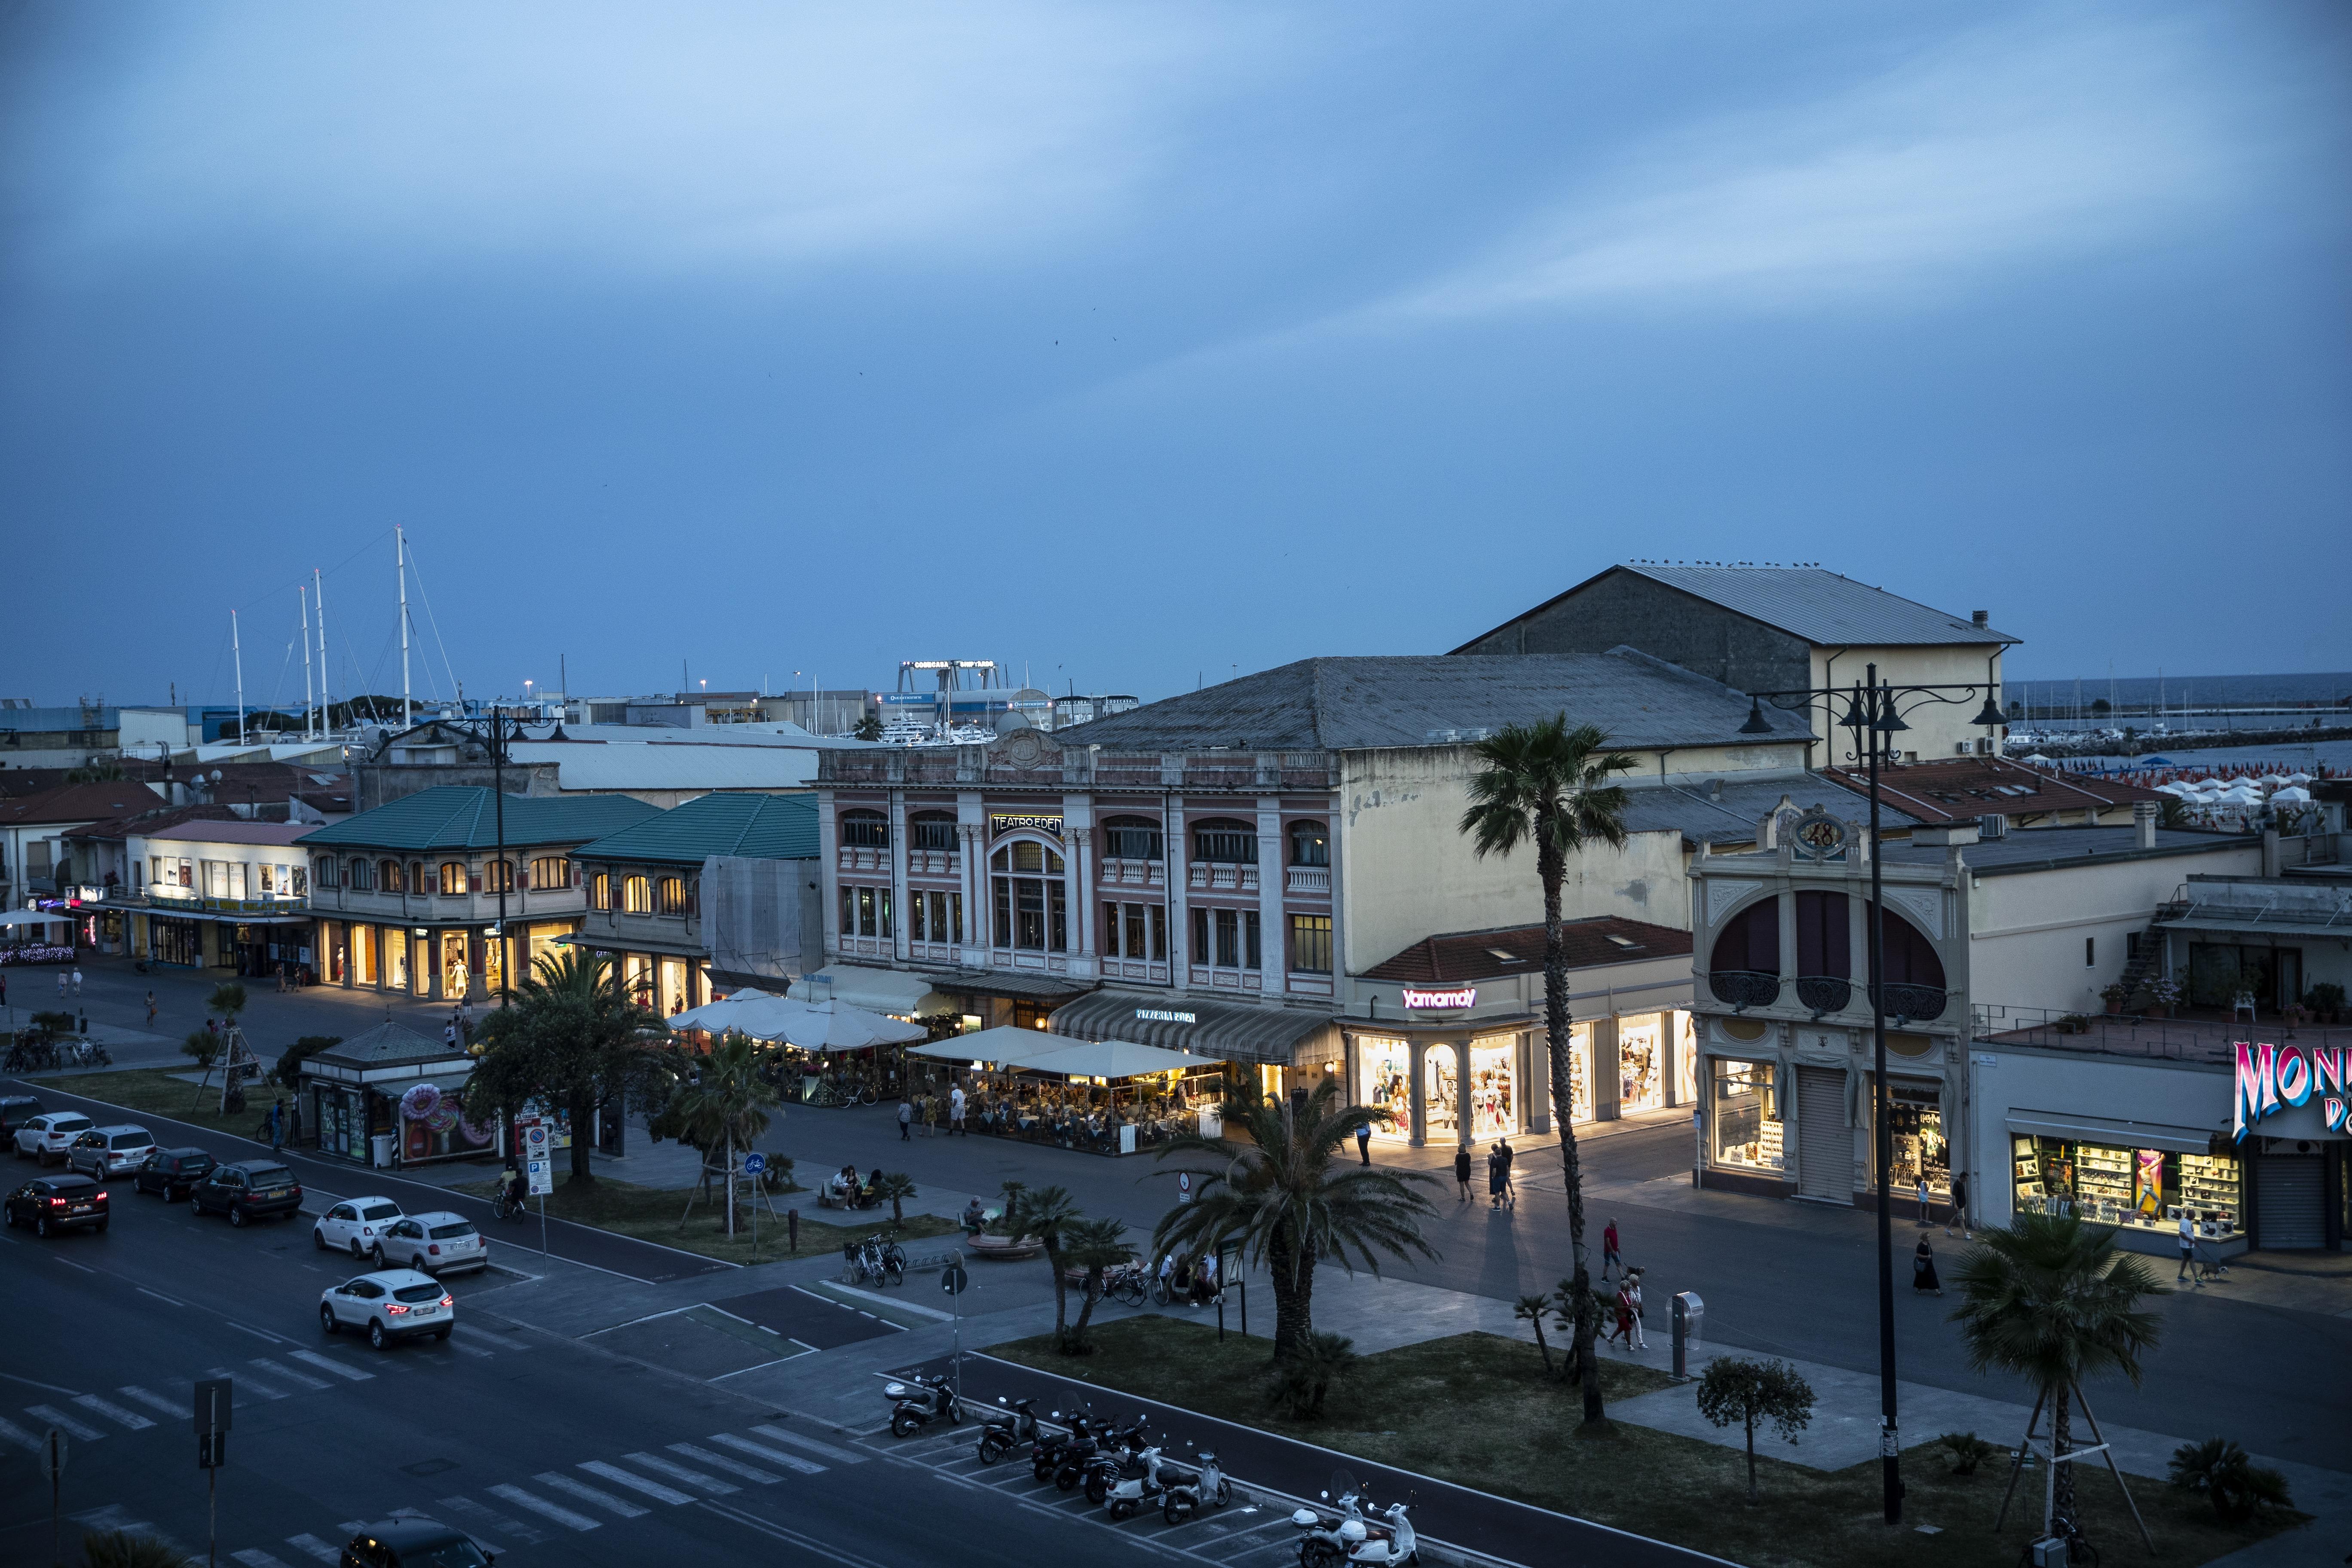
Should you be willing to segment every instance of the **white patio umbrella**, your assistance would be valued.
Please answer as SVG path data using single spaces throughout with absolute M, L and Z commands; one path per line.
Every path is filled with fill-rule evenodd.
M 35 910 L 0 910 L 0 928 L 32 924 L 71 923 L 75 917 L 72 913 L 55 913 Z
M 756 1039 L 781 1040 L 803 1049 L 826 1051 L 908 1043 L 927 1038 L 929 1031 L 924 1026 L 908 1023 L 843 1002 L 804 1003 L 788 997 L 769 997 L 751 1004 L 728 1026 Z
M 772 994 L 751 987 L 745 987 L 719 999 L 670 1016 L 665 1021 L 671 1029 L 698 1029 L 719 1033 L 736 1026 L 738 1018 L 753 1004 L 780 999 Z
M 2289 805 L 2309 803 L 2313 798 L 2308 791 L 2299 786 L 2290 785 L 2275 792 L 2270 798 L 2273 805 Z

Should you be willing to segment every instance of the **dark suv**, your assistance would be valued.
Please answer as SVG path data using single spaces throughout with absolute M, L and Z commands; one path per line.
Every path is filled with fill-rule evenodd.
M 15 1131 L 30 1118 L 43 1113 L 44 1107 L 37 1098 L 26 1094 L 0 1096 L 0 1139 L 13 1138 Z
M 44 1238 L 70 1228 L 89 1228 L 104 1232 L 109 1223 L 108 1193 L 92 1178 L 78 1174 L 60 1174 L 35 1179 L 10 1192 L 5 1201 L 5 1217 L 9 1227 L 27 1223 Z
M 167 1203 L 185 1195 L 214 1169 L 216 1161 L 207 1152 L 196 1148 L 154 1149 L 131 1176 L 135 1192 L 160 1192 Z
M 343 1548 L 339 1557 L 339 1568 L 488 1568 L 496 1559 L 465 1532 L 428 1519 L 411 1517 L 366 1525 Z
M 242 1226 L 257 1217 L 290 1218 L 299 1211 L 304 1194 L 298 1180 L 286 1166 L 264 1159 L 218 1165 L 188 1189 L 192 1205 L 196 1213 L 226 1212 L 233 1226 Z

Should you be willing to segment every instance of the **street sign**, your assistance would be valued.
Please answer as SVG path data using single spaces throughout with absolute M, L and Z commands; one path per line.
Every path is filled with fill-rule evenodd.
M 551 1131 L 545 1121 L 535 1117 L 519 1124 L 521 1139 L 521 1152 L 526 1161 L 544 1161 L 551 1152 Z
M 743 1169 L 746 1174 L 753 1176 L 761 1175 L 766 1168 L 766 1161 L 763 1153 L 753 1152 L 746 1155 L 743 1163 Z
M 529 1194 L 541 1196 L 551 1194 L 552 1191 L 552 1162 L 545 1157 L 530 1159 L 526 1163 Z
M 65 1434 L 57 1428 L 50 1428 L 45 1433 L 43 1452 L 54 1483 L 66 1466 L 68 1455 L 68 1442 Z
M 952 1297 L 959 1295 L 967 1289 L 969 1279 L 968 1272 L 961 1264 L 951 1263 L 942 1271 L 942 1282 L 945 1292 Z
M 216 1469 L 225 1464 L 226 1438 L 231 1425 L 233 1410 L 233 1380 L 222 1378 L 203 1380 L 195 1383 L 194 1406 L 194 1428 L 199 1439 L 199 1467 L 208 1470 Z

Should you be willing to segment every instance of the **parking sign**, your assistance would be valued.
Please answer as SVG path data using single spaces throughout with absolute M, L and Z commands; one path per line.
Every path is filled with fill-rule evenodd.
M 552 1162 L 541 1157 L 525 1162 L 528 1183 L 528 1191 L 530 1195 L 548 1195 L 552 1192 Z

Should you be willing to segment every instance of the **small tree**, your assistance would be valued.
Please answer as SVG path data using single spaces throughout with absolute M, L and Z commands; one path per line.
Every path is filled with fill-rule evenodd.
M 179 1568 L 185 1560 L 185 1553 L 157 1537 L 115 1530 L 93 1531 L 83 1535 L 82 1560 L 85 1568 Z
M 245 988 L 239 981 L 226 981 L 215 985 L 208 1001 L 208 1010 L 224 1016 L 224 1033 L 236 1027 L 236 1017 L 246 1007 L 247 999 Z
M 1305 1337 L 1291 1358 L 1274 1363 L 1267 1384 L 1269 1402 L 1285 1415 L 1300 1420 L 1319 1418 L 1329 1393 L 1353 1374 L 1360 1359 L 1349 1338 L 1334 1332 L 1314 1331 Z
M 1548 1375 L 1553 1375 L 1554 1368 L 1544 1332 L 1544 1317 L 1551 1309 L 1552 1304 L 1549 1297 L 1543 1295 L 1529 1295 L 1518 1298 L 1515 1307 L 1515 1318 L 1530 1322 Z
M 2256 1466 L 2239 1443 L 2215 1436 L 2200 1443 L 2180 1445 L 2172 1457 L 2168 1469 L 2173 1487 L 2208 1496 L 2222 1523 L 2243 1522 L 2265 1508 L 2288 1509 L 2294 1506 L 2284 1474 L 2275 1469 Z
M 1754 1440 L 1758 1421 L 1769 1421 L 1790 1444 L 1810 1423 L 1816 1394 L 1808 1384 L 1786 1361 L 1723 1357 L 1710 1363 L 1700 1383 L 1696 1396 L 1700 1413 L 1717 1427 L 1741 1423 L 1745 1430 L 1749 1502 L 1759 1500 Z
M 918 1188 L 911 1176 L 904 1173 L 885 1173 L 880 1179 L 877 1189 L 879 1195 L 888 1198 L 892 1205 L 894 1228 L 903 1229 L 903 1201 L 918 1195 Z
M 1995 1445 L 1979 1437 L 1973 1433 L 1945 1433 L 1937 1440 L 1952 1456 L 1951 1472 L 1958 1475 L 1969 1475 L 1975 1473 L 1984 1460 L 2000 1452 Z
M 1083 1220 L 1068 1226 L 1064 1234 L 1063 1256 L 1066 1266 L 1084 1269 L 1081 1311 L 1063 1348 L 1064 1354 L 1087 1354 L 1092 1348 L 1087 1335 L 1094 1306 L 1102 1299 L 1105 1270 L 1131 1262 L 1137 1254 L 1134 1247 L 1122 1238 L 1127 1226 L 1116 1217 Z
M 180 1048 L 182 1054 L 194 1061 L 203 1070 L 204 1076 L 197 1086 L 192 1104 L 201 1100 L 212 1069 L 217 1060 L 222 1048 L 220 1037 L 209 1029 L 198 1029 L 191 1032 L 184 1039 Z
M 1055 1336 L 1056 1345 L 1066 1350 L 1069 1341 L 1066 1324 L 1066 1281 L 1064 1275 L 1063 1252 L 1067 1233 L 1086 1217 L 1076 1202 L 1062 1185 L 1051 1185 L 1033 1191 L 1024 1188 L 1014 1193 L 1013 1184 L 1007 1183 L 1006 1232 L 1016 1238 L 1029 1234 L 1038 1237 L 1053 1279 L 1056 1311 Z
M 276 1081 L 289 1090 L 298 1089 L 301 1064 L 312 1056 L 341 1042 L 342 1036 L 310 1036 L 298 1038 L 281 1056 L 273 1072 Z

